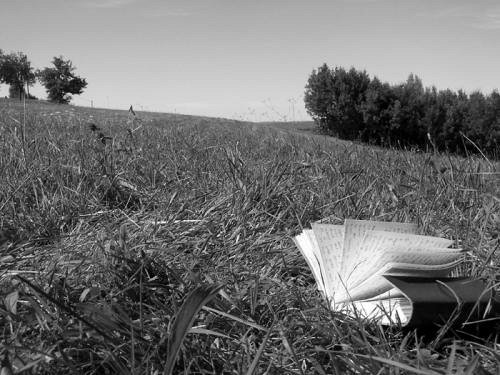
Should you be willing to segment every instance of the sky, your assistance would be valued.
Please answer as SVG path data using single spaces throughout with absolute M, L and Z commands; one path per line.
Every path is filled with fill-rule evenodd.
M 53 57 L 62 55 L 74 63 L 77 74 L 87 79 L 88 86 L 82 95 L 74 97 L 72 104 L 125 110 L 132 104 L 135 109 L 211 116 L 256 121 L 283 120 L 293 121 L 308 120 L 303 101 L 304 89 L 311 71 L 326 62 L 329 66 L 354 67 L 393 84 L 404 82 L 410 73 L 418 75 L 426 86 L 470 92 L 478 90 L 488 93 L 500 87 L 500 2 L 495 0 L 54 0 L 0 0 L 0 47 L 4 52 L 21 51 L 28 55 L 35 68 L 49 66 Z M 45 97 L 44 88 L 37 84 L 30 92 L 41 98 Z M 0 85 L 0 96 L 7 95 L 8 86 Z

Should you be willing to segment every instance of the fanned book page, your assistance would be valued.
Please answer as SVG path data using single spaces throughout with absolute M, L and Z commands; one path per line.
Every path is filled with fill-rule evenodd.
M 325 293 L 330 298 L 334 298 L 333 292 L 338 279 L 341 265 L 343 244 L 344 228 L 342 225 L 325 224 L 320 224 L 312 223 L 312 235 L 315 237 L 323 267 L 323 273 L 325 280 Z
M 345 220 L 344 225 L 313 223 L 312 227 L 294 238 L 295 242 L 306 260 L 317 283 L 319 290 L 325 294 L 333 308 L 352 311 L 364 312 L 366 316 L 372 316 L 377 308 L 382 322 L 386 322 L 391 317 L 402 322 L 407 321 L 408 305 L 410 301 L 387 280 L 387 276 L 426 278 L 430 280 L 434 278 L 447 278 L 463 260 L 464 252 L 460 249 L 449 248 L 454 241 L 444 238 L 419 235 L 416 224 L 354 220 Z
M 338 282 L 342 283 L 333 286 L 336 288 L 343 286 L 347 280 L 348 275 L 354 267 L 358 260 L 358 252 L 366 242 L 364 238 L 366 233 L 373 230 L 390 232 L 393 233 L 406 233 L 417 234 L 418 227 L 415 224 L 407 223 L 381 222 L 377 221 L 351 220 L 346 218 L 344 225 L 344 237 L 342 251 L 342 258 L 341 260 L 342 266 Z
M 436 265 L 430 264 L 420 264 L 398 263 L 393 262 L 387 263 L 359 285 L 349 290 L 349 292 L 342 295 L 338 295 L 336 299 L 338 303 L 345 303 L 354 300 L 362 300 L 376 298 L 377 296 L 381 299 L 385 293 L 390 291 L 393 287 L 383 275 L 404 276 L 427 277 L 432 273 L 432 277 L 445 277 L 451 273 L 462 261 L 460 252 L 449 259 L 456 259 L 449 263 Z
M 326 294 L 324 276 L 321 271 L 325 269 L 321 261 L 321 256 L 319 252 L 319 248 L 315 237 L 311 230 L 304 230 L 302 233 L 294 238 L 294 242 L 301 252 L 312 272 L 317 284 L 319 290 Z
M 351 262 L 345 265 L 346 272 L 343 276 L 342 282 L 348 289 L 358 285 L 366 276 L 372 273 L 389 261 L 394 262 L 396 261 L 414 264 L 443 264 L 440 253 L 456 252 L 456 249 L 446 249 L 452 244 L 451 240 L 435 237 L 412 234 L 383 231 L 375 231 L 369 230 L 364 233 L 363 239 L 358 248 L 350 250 L 351 258 Z

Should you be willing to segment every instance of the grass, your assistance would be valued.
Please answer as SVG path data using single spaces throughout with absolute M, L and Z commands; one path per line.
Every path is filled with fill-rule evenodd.
M 317 291 L 310 271 L 290 238 L 312 222 L 327 216 L 339 222 L 346 218 L 418 222 L 423 233 L 452 238 L 472 253 L 465 268 L 470 272 L 499 284 L 498 250 L 500 226 L 499 163 L 482 159 L 372 148 L 310 133 L 302 125 L 260 124 L 189 116 L 102 110 L 28 102 L 25 109 L 15 101 L 0 100 L 0 237 L 1 345 L 2 366 L 18 373 L 66 374 L 71 373 L 96 374 L 226 373 L 241 374 L 483 374 L 500 372 L 498 328 L 479 338 L 455 330 L 441 331 L 423 338 L 419 332 L 381 327 L 328 310 Z

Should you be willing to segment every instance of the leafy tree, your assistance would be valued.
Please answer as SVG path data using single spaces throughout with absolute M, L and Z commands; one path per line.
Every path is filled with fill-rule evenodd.
M 37 73 L 41 82 L 45 87 L 50 101 L 65 104 L 69 103 L 72 97 L 70 94 L 81 94 L 88 84 L 85 79 L 75 75 L 74 72 L 76 68 L 70 60 L 66 60 L 61 56 L 59 57 L 54 57 L 52 63 L 55 67 L 47 67 Z
M 19 97 L 21 100 L 24 94 L 29 93 L 29 87 L 35 83 L 36 77 L 32 66 L 26 55 L 21 52 L 15 53 L 5 54 L 0 49 L 0 82 L 10 85 L 10 97 Z
M 458 94 L 454 94 L 455 100 L 451 101 L 447 107 L 446 120 L 442 126 L 442 136 L 444 143 L 444 147 L 446 151 L 457 152 L 464 152 L 464 141 L 462 135 L 464 129 L 464 125 L 469 114 L 468 97 L 466 93 L 459 89 Z
M 481 148 L 485 146 L 487 131 L 486 117 L 487 111 L 487 99 L 481 92 L 477 91 L 469 95 L 468 102 L 468 109 L 466 118 L 464 119 L 463 132 L 469 139 L 474 140 L 475 145 Z M 471 145 L 467 144 L 469 150 L 470 148 L 473 152 L 475 147 Z
M 375 76 L 367 88 L 365 95 L 365 100 L 361 106 L 363 116 L 364 128 L 361 135 L 362 141 L 378 144 L 385 144 L 390 143 L 390 130 L 389 126 L 392 118 L 396 98 L 393 90 L 388 83 L 383 83 Z
M 332 70 L 325 64 L 316 71 L 313 71 L 306 86 L 305 99 L 306 109 L 321 128 L 342 138 L 352 139 L 358 137 L 363 125 L 363 115 L 361 108 L 370 80 L 366 72 L 360 72 L 353 68 L 347 71 L 339 66 Z
M 426 143 L 426 132 L 421 121 L 424 113 L 424 90 L 421 79 L 411 73 L 406 82 L 393 88 L 396 98 L 399 104 L 394 106 L 394 110 L 391 125 L 392 136 L 405 145 L 412 145 L 421 146 Z
M 426 132 L 425 136 L 429 146 L 435 151 L 439 149 L 444 145 L 440 143 L 440 139 L 442 131 L 442 125 L 446 119 L 446 108 L 443 102 L 443 96 L 442 92 L 438 92 L 437 88 L 433 86 L 433 87 L 425 89 L 423 100 L 424 106 L 424 111 L 421 120 L 421 130 Z
M 350 139 L 356 139 L 360 137 L 364 127 L 363 118 L 362 105 L 365 101 L 366 93 L 370 83 L 370 79 L 368 75 L 365 71 L 358 71 L 352 67 L 349 71 L 340 68 L 336 68 L 333 72 L 334 82 L 334 89 L 335 99 L 332 105 L 332 111 L 335 115 L 334 123 L 336 132 L 341 138 Z
M 327 125 L 331 122 L 330 107 L 334 98 L 333 87 L 333 75 L 326 63 L 317 69 L 312 71 L 307 84 L 304 98 L 306 111 L 320 127 L 323 131 L 328 131 L 329 126 Z
M 485 140 L 484 148 L 488 153 L 492 155 L 496 153 L 496 157 L 500 159 L 500 93 L 497 91 L 493 91 L 489 96 L 487 100 L 487 106 L 484 126 Z
M 306 87 L 304 100 L 307 111 L 324 132 L 346 139 L 359 139 L 363 141 L 383 145 L 415 146 L 462 153 L 477 152 L 477 148 L 490 155 L 500 156 L 500 95 L 496 90 L 488 97 L 476 91 L 469 95 L 462 91 L 455 92 L 450 90 L 439 91 L 434 87 L 425 89 L 419 77 L 411 73 L 405 83 L 394 85 L 380 82 L 375 76 L 372 80 L 365 72 L 354 69 L 346 70 L 340 67 L 331 69 L 325 64 L 310 74 Z

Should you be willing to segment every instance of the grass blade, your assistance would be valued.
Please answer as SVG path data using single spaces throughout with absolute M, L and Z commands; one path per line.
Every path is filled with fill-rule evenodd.
M 439 373 L 428 369 L 419 369 L 406 364 L 402 363 L 389 359 L 376 356 L 365 355 L 357 354 L 358 357 L 366 358 L 372 360 L 379 361 L 377 362 L 383 363 L 398 369 L 409 371 L 410 373 L 424 375 L 439 375 Z
M 168 375 L 172 374 L 176 359 L 182 343 L 185 337 L 189 331 L 194 321 L 197 314 L 203 306 L 211 300 L 219 291 L 224 286 L 221 284 L 211 284 L 209 285 L 200 285 L 189 294 L 177 314 L 170 333 L 167 358 L 164 371 L 164 375 Z
M 261 344 L 246 374 L 247 375 L 253 375 L 256 369 L 261 356 L 264 351 L 265 348 L 270 335 L 272 331 L 272 326 L 268 331 Z

